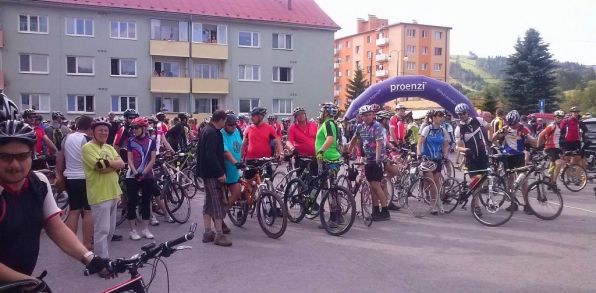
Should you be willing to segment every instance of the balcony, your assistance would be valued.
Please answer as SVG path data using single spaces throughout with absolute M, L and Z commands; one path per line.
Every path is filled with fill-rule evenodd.
M 229 94 L 229 83 L 228 79 L 216 79 L 196 78 L 192 78 L 192 93 L 203 94 L 201 93 L 210 94 Z
M 377 77 L 387 77 L 388 75 L 388 70 L 376 70 L 375 75 Z
M 334 63 L 333 68 L 335 69 L 339 69 L 339 63 Z
M 187 42 L 172 41 L 154 40 L 150 40 L 150 55 L 162 56 L 183 57 L 189 57 L 189 43 Z
M 190 78 L 182 77 L 151 77 L 150 91 L 154 93 L 190 93 Z
M 192 58 L 216 59 L 221 60 L 228 60 L 228 45 L 219 44 L 211 43 L 192 43 L 192 50 L 191 54 Z
M 376 59 L 377 62 L 384 62 L 388 61 L 388 55 L 386 54 L 377 54 L 375 59 Z
M 334 76 L 334 83 L 338 83 L 338 77 L 336 76 Z
M 334 97 L 338 97 L 340 95 L 340 91 L 338 90 L 334 90 Z
M 334 49 L 334 55 L 338 55 L 338 49 Z
M 387 38 L 380 38 L 376 40 L 376 45 L 379 46 L 384 46 L 388 45 L 389 41 L 389 39 Z

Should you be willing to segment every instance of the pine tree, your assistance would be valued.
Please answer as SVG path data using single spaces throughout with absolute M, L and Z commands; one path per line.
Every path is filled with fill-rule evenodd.
M 486 88 L 483 92 L 484 99 L 482 105 L 482 110 L 485 111 L 492 113 L 495 113 L 497 106 L 497 98 L 495 95 L 495 93 L 488 88 Z
M 354 77 L 349 82 L 346 89 L 347 94 L 347 98 L 344 105 L 346 110 L 350 106 L 351 102 L 366 90 L 367 86 L 367 82 L 364 78 L 364 75 L 362 70 L 358 65 L 354 73 Z
M 545 99 L 545 111 L 550 112 L 556 110 L 558 102 L 556 84 L 556 78 L 554 74 L 554 70 L 556 66 L 548 49 L 549 45 L 544 43 L 537 30 L 530 28 L 526 33 L 523 40 L 518 39 L 514 48 L 516 52 L 509 56 L 505 70 L 505 79 L 503 92 L 508 108 L 517 110 L 523 114 L 538 112 L 540 99 Z

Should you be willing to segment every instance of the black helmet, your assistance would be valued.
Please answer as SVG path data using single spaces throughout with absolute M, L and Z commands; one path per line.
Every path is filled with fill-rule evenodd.
M 238 116 L 236 115 L 232 112 L 232 113 L 226 115 L 225 123 L 227 124 L 228 123 L 236 123 L 238 120 Z
M 128 109 L 124 111 L 123 115 L 125 119 L 134 118 L 139 117 L 139 113 L 134 109 Z
M 36 133 L 32 127 L 28 124 L 21 121 L 15 120 L 8 120 L 0 123 L 0 143 L 7 143 L 11 141 L 19 141 L 24 143 L 32 147 L 36 143 L 37 139 Z
M 111 125 L 109 121 L 106 117 L 96 117 L 91 125 L 92 130 L 93 129 L 97 126 L 102 125 L 104 125 L 108 127 L 111 127 Z
M 182 120 L 183 119 L 188 119 L 189 117 L 189 115 L 185 112 L 180 112 L 177 117 Z
M 161 121 L 166 118 L 166 117 L 165 113 L 161 112 L 159 112 L 156 114 L 156 118 Z
M 65 116 L 59 111 L 55 111 L 51 113 L 52 120 L 62 119 L 65 119 Z
M 19 112 L 20 112 L 18 108 L 14 102 L 8 98 L 5 94 L 1 93 L 0 94 L 0 121 L 13 120 L 18 120 L 20 117 Z
M 251 110 L 251 115 L 266 115 L 267 113 L 267 109 L 262 107 L 256 107 Z
M 232 110 L 225 110 L 225 114 L 227 115 L 234 114 L 235 116 L 235 112 Z
M 24 118 L 28 118 L 28 117 L 36 115 L 36 111 L 33 109 L 27 109 L 23 111 L 22 117 Z

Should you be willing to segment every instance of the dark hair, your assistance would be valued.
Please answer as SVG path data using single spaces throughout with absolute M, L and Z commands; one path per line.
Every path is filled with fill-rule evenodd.
M 93 117 L 92 119 L 91 117 L 86 115 L 83 115 L 79 117 L 76 123 L 76 129 L 86 131 L 84 130 L 89 130 L 93 121 Z
M 219 122 L 217 121 L 225 120 L 227 117 L 227 115 L 225 111 L 223 110 L 217 110 L 214 112 L 213 113 L 210 121 L 213 122 Z
M 503 116 L 504 114 L 504 110 L 502 109 L 497 109 L 496 114 L 498 116 Z

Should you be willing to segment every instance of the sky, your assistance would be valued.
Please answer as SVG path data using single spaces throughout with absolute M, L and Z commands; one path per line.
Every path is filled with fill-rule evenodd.
M 471 51 L 481 57 L 494 56 L 507 56 L 513 53 L 513 47 L 517 39 L 523 37 L 528 28 L 534 28 L 539 31 L 545 43 L 550 44 L 549 49 L 555 60 L 581 63 L 587 65 L 596 65 L 596 0 L 537 1 L 533 0 L 505 0 L 495 1 L 475 0 L 417 0 L 314 0 L 342 29 L 336 32 L 336 38 L 356 33 L 356 18 L 366 18 L 369 13 L 381 18 L 388 18 L 390 24 L 415 20 L 420 24 L 426 24 L 451 27 L 451 54 L 466 55 Z

